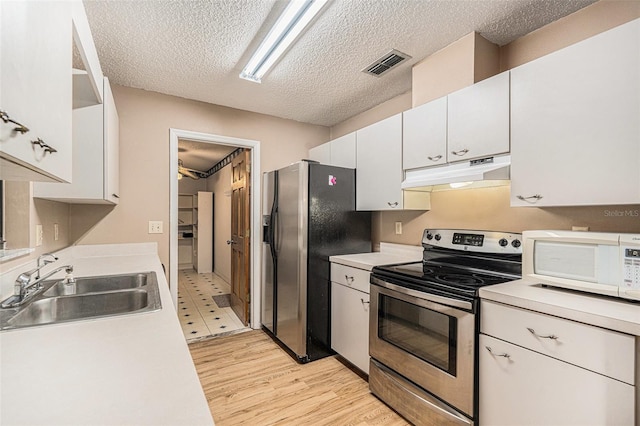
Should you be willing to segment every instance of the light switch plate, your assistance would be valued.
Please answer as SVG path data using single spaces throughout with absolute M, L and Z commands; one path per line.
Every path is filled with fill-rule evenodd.
M 149 221 L 148 224 L 148 233 L 151 234 L 162 234 L 163 232 L 163 222 L 161 221 Z
M 397 235 L 401 235 L 402 233 L 402 222 L 395 222 L 395 234 Z

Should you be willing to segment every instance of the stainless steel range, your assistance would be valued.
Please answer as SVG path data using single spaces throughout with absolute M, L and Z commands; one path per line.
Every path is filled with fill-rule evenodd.
M 478 289 L 483 286 L 519 279 L 521 275 L 521 234 L 498 232 L 442 229 L 424 231 L 422 241 L 424 249 L 422 262 L 373 267 L 371 278 L 371 300 L 369 337 L 371 358 L 369 382 L 371 391 L 415 425 L 473 425 L 477 418 L 478 383 L 477 364 L 478 357 L 479 307 Z

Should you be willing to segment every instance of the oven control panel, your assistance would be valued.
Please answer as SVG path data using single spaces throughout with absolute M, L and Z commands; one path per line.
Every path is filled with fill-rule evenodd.
M 497 253 L 518 254 L 522 254 L 522 235 L 518 233 L 512 233 L 489 231 L 459 230 L 448 229 L 425 229 L 423 233 L 422 244 L 424 247 L 428 246 L 489 253 Z

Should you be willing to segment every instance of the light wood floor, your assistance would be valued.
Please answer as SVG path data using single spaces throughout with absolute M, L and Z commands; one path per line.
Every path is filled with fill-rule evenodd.
M 236 425 L 388 425 L 408 425 L 408 423 L 367 391 L 369 384 L 333 356 L 302 365 L 297 363 L 262 331 L 251 331 L 243 333 L 191 344 L 189 347 L 214 419 L 217 426 Z

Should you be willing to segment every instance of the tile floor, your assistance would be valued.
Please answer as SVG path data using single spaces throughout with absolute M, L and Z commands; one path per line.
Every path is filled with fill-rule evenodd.
M 212 296 L 218 296 L 230 293 L 230 285 L 214 273 L 199 274 L 194 270 L 179 270 L 178 275 L 178 315 L 187 343 L 209 337 L 230 334 L 247 329 L 237 317 L 230 307 L 219 307 L 215 302 Z

